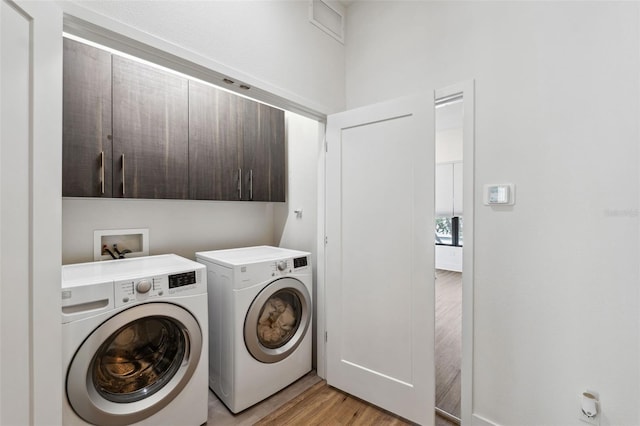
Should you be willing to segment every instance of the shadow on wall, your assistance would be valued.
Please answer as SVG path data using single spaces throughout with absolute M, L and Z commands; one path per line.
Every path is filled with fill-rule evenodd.
M 291 113 L 286 113 L 285 117 L 287 161 L 287 201 L 283 203 L 274 203 L 273 214 L 275 244 L 282 247 L 307 251 L 314 253 L 313 259 L 315 265 L 315 257 L 317 234 L 318 184 L 318 166 L 321 155 L 322 139 L 320 133 L 321 125 L 317 121 Z

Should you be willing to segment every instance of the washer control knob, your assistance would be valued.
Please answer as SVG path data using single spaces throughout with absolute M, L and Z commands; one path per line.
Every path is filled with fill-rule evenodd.
M 279 261 L 277 264 L 277 268 L 279 271 L 283 271 L 287 269 L 287 262 L 285 261 Z
M 143 279 L 136 284 L 136 291 L 139 293 L 145 293 L 149 292 L 152 286 L 151 282 L 147 279 Z

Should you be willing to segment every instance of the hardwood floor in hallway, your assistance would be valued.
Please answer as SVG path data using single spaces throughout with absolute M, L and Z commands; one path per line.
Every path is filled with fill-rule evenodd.
M 461 354 L 461 325 L 462 311 L 461 307 L 462 293 L 462 273 L 442 270 L 436 270 L 435 294 L 436 325 L 435 346 L 436 380 L 436 407 L 460 419 L 461 382 L 460 378 Z

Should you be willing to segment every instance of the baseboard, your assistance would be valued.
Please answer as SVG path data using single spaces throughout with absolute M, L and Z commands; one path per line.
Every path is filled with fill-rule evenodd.
M 496 423 L 476 414 L 472 414 L 472 426 L 501 426 Z

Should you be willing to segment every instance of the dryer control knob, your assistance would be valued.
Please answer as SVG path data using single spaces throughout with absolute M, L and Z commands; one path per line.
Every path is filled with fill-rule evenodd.
M 136 291 L 139 293 L 146 293 L 151 289 L 152 285 L 150 281 L 145 279 L 143 279 L 136 284 Z
M 287 262 L 285 261 L 280 261 L 277 263 L 277 267 L 279 271 L 283 271 L 287 269 Z

